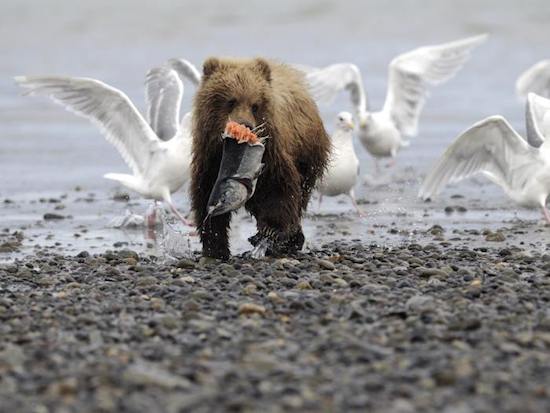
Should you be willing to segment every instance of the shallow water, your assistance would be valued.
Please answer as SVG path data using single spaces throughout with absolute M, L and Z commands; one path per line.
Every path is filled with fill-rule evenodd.
M 474 52 L 473 57 L 456 78 L 433 90 L 423 112 L 419 135 L 399 156 L 397 166 L 369 179 L 370 186 L 359 185 L 357 192 L 369 219 L 358 219 L 345 198 L 325 199 L 320 211 L 315 201 L 304 225 L 309 244 L 315 246 L 334 238 L 355 238 L 369 242 L 390 243 L 422 239 L 422 232 L 436 223 L 455 230 L 512 227 L 520 217 L 529 234 L 508 237 L 519 242 L 532 242 L 535 248 L 547 248 L 548 229 L 540 231 L 540 211 L 517 210 L 499 189 L 480 178 L 448 188 L 436 202 L 426 205 L 416 199 L 417 188 L 425 173 L 453 138 L 472 123 L 491 114 L 502 114 L 523 134 L 524 108 L 514 95 L 514 80 L 526 67 L 548 56 L 550 5 L 544 0 L 521 3 L 514 1 L 467 1 L 445 2 L 373 1 L 341 2 L 321 1 L 237 2 L 207 1 L 120 1 L 115 3 L 104 0 L 80 3 L 65 0 L 46 3 L 39 1 L 3 0 L 0 7 L 0 200 L 14 200 L 0 205 L 1 225 L 11 231 L 23 228 L 26 235 L 25 252 L 32 252 L 35 245 L 69 252 L 113 248 L 114 243 L 123 242 L 133 249 L 155 252 L 154 246 L 148 246 L 141 231 L 123 231 L 107 228 L 109 221 L 129 208 L 141 214 L 148 204 L 132 196 L 131 206 L 110 199 L 120 188 L 101 177 L 106 171 L 123 172 L 128 168 L 92 125 L 43 98 L 22 97 L 10 78 L 19 74 L 59 74 L 98 78 L 123 90 L 143 110 L 143 83 L 145 71 L 171 57 L 183 56 L 199 64 L 209 55 L 255 56 L 264 55 L 287 61 L 319 66 L 339 61 L 352 61 L 361 68 L 372 108 L 380 107 L 384 100 L 388 62 L 397 54 L 422 45 L 448 41 L 483 32 L 491 33 L 489 41 Z M 233 250 L 238 253 L 251 248 L 245 239 L 254 232 L 252 220 L 241 213 L 232 228 Z M 73 218 L 53 222 L 41 220 L 44 213 L 54 211 L 55 204 L 38 200 L 60 197 L 66 193 L 62 214 Z M 323 111 L 328 131 L 333 130 L 333 117 L 341 109 L 351 109 L 345 96 Z M 363 173 L 373 175 L 373 163 L 361 147 L 357 146 Z M 446 215 L 442 209 L 448 205 L 462 205 L 468 209 L 467 213 Z M 189 208 L 184 190 L 175 196 L 181 211 Z M 188 85 L 184 108 L 188 108 L 193 91 Z M 452 194 L 461 194 L 465 198 L 451 199 Z M 191 240 L 193 249 L 199 247 L 195 239 Z

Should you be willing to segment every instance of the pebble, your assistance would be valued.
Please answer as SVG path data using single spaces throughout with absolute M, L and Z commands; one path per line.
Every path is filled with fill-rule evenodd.
M 66 218 L 65 216 L 55 213 L 46 213 L 43 215 L 43 219 L 46 220 L 62 220 Z
M 134 362 L 126 368 L 122 375 L 122 379 L 131 385 L 144 386 L 156 386 L 167 389 L 183 388 L 181 389 L 189 388 L 191 384 L 188 379 L 173 374 L 150 363 L 140 362 Z
M 341 288 L 346 288 L 349 286 L 348 281 L 347 283 L 344 279 L 338 278 L 334 278 L 333 281 L 333 283 L 337 286 Z
M 21 246 L 22 245 L 20 241 L 7 241 L 1 244 L 0 245 L 0 253 L 10 253 L 18 251 Z
M 327 260 L 322 259 L 318 259 L 320 260 L 317 260 L 318 265 L 323 269 L 328 270 L 333 270 L 336 268 L 335 265 L 331 262 Z
M 310 290 L 313 288 L 308 280 L 299 280 L 295 287 L 298 289 L 303 290 Z
M 278 304 L 281 304 L 285 302 L 285 299 L 284 299 L 275 292 L 274 291 L 270 291 L 267 295 L 267 298 L 271 301 Z
M 405 306 L 408 311 L 416 313 L 431 311 L 435 308 L 435 301 L 432 296 L 424 295 L 415 295 L 407 300 Z
M 250 315 L 254 314 L 265 315 L 266 311 L 265 307 L 264 306 L 253 303 L 244 303 L 239 306 L 239 314 L 244 315 Z
M 203 267 L 205 266 L 214 265 L 220 262 L 219 261 L 219 260 L 209 257 L 201 257 L 199 260 L 199 266 Z
M 175 266 L 178 268 L 187 269 L 193 269 L 196 267 L 196 263 L 195 262 L 188 259 L 182 259 L 178 261 Z
M 139 256 L 137 252 L 130 250 L 121 250 L 117 252 L 118 257 L 122 259 L 128 259 L 130 258 L 136 261 L 139 261 Z
M 416 270 L 417 270 L 420 277 L 428 278 L 431 277 L 438 277 L 445 278 L 448 276 L 448 272 L 441 269 L 433 268 L 417 267 Z
M 506 237 L 502 232 L 498 231 L 496 232 L 490 232 L 486 234 L 485 239 L 486 241 L 495 242 L 502 242 L 506 240 Z
M 158 283 L 158 279 L 156 277 L 152 276 L 143 276 L 139 278 L 138 279 L 136 284 L 139 286 L 144 287 L 155 285 Z
M 188 284 L 192 284 L 195 283 L 195 279 L 191 276 L 182 276 L 177 279 L 184 283 Z

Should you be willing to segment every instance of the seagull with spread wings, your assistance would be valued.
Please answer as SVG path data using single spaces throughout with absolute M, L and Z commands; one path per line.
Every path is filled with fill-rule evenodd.
M 341 90 L 348 89 L 359 123 L 358 137 L 365 148 L 375 159 L 387 157 L 394 158 L 399 150 L 410 143 L 402 138 L 417 135 L 419 117 L 426 100 L 429 87 L 444 83 L 455 75 L 470 57 L 471 51 L 486 39 L 486 34 L 434 46 L 421 47 L 395 57 L 389 65 L 389 78 L 386 98 L 382 111 L 370 111 L 360 71 L 356 65 L 349 63 L 334 64 L 320 69 L 303 68 L 306 73 L 306 79 L 314 99 L 320 103 L 329 103 Z
M 521 74 L 516 81 L 516 93 L 520 99 L 525 99 L 525 98 L 529 92 L 535 93 L 540 96 L 547 98 L 550 98 L 550 59 L 546 59 L 535 64 Z
M 480 173 L 486 176 L 492 181 L 503 188 L 510 198 L 522 206 L 542 209 L 545 218 L 550 225 L 550 214 L 545 203 L 550 193 L 550 101 L 530 92 L 527 102 L 526 117 L 527 141 L 522 138 L 502 116 L 492 116 L 475 124 L 459 136 L 445 152 L 424 181 L 419 193 L 419 197 L 427 199 L 437 195 L 446 184 L 459 181 Z
M 169 67 L 177 72 L 181 80 L 187 79 L 189 81 L 196 87 L 198 87 L 202 78 L 202 74 L 201 73 L 194 64 L 187 60 L 182 58 L 173 58 L 168 60 L 165 66 Z
M 149 124 L 144 118 L 127 96 L 121 91 L 95 79 L 79 77 L 59 77 L 51 76 L 43 77 L 19 76 L 15 78 L 16 82 L 27 90 L 27 94 L 47 96 L 70 111 L 89 120 L 97 126 L 108 142 L 116 148 L 131 170 L 133 174 L 108 173 L 103 177 L 116 181 L 146 198 L 165 202 L 176 216 L 185 224 L 190 225 L 172 202 L 171 195 L 185 184 L 189 177 L 191 149 L 191 114 L 187 113 L 180 122 L 179 116 L 183 85 L 177 73 L 173 69 L 161 67 L 153 69 L 147 75 L 146 90 Z

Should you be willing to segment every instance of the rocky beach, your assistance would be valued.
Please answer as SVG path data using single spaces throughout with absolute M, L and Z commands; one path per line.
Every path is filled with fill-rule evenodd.
M 538 412 L 550 409 L 550 254 L 494 244 L 486 247 L 471 248 L 444 241 L 388 247 L 343 241 L 333 242 L 293 258 L 255 260 L 236 257 L 226 264 L 194 257 L 163 263 L 156 257 L 124 249 L 95 254 L 84 251 L 69 257 L 45 251 L 0 267 L 0 411 L 13 412 L 115 412 L 306 411 L 439 412 L 458 413 L 475 411 Z

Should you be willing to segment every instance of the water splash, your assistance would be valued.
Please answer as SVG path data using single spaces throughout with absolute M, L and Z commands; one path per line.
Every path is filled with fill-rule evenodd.
M 266 257 L 266 253 L 269 245 L 269 241 L 266 239 L 262 239 L 250 252 L 250 257 L 253 259 L 261 259 Z
M 143 226 L 145 222 L 145 218 L 141 215 L 135 214 L 128 209 L 126 209 L 124 216 L 119 216 L 115 217 L 108 223 L 108 227 L 115 228 L 138 228 Z
M 160 217 L 161 226 L 162 226 L 160 233 L 159 245 L 161 254 L 167 259 L 174 258 L 172 259 L 187 258 L 192 257 L 191 239 L 188 229 L 187 231 L 177 228 L 178 223 L 170 223 L 170 217 L 161 207 L 156 210 Z

